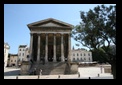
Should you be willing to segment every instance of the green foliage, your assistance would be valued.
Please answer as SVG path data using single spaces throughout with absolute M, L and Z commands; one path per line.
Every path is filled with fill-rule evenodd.
M 104 5 L 100 5 L 102 6 L 98 6 L 93 9 L 91 9 L 87 12 L 82 11 L 80 12 L 81 20 L 80 25 L 75 26 L 75 27 L 72 31 L 72 36 L 76 41 L 81 43 L 82 45 L 87 47 L 91 50 L 93 51 L 94 59 L 99 61 L 102 62 L 107 62 L 111 64 L 113 69 L 113 65 L 115 67 L 114 70 L 115 72 L 112 73 L 116 73 L 116 49 L 115 51 L 116 43 L 116 5 L 114 6 L 111 5 L 108 7 Z M 112 50 L 111 44 L 115 45 L 114 46 L 114 50 Z M 116 78 L 115 75 L 114 77 Z

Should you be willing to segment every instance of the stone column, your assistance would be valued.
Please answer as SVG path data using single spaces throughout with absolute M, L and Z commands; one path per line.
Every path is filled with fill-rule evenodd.
M 64 62 L 64 49 L 63 38 L 63 34 L 61 34 L 61 61 Z
M 32 51 L 33 47 L 33 35 L 34 34 L 30 33 L 30 51 L 29 55 L 30 59 L 34 60 L 33 59 L 32 53 L 33 55 L 33 49 Z
M 38 46 L 37 51 L 38 49 L 37 54 L 37 62 L 40 62 L 40 34 L 38 34 Z
M 54 54 L 53 57 L 53 61 L 56 62 L 56 35 L 54 33 L 54 43 L 53 47 L 54 51 L 53 49 Z
M 45 52 L 45 62 L 49 61 L 48 60 L 47 58 L 48 56 L 48 34 L 46 34 L 46 39 Z
M 71 37 L 69 32 L 68 37 L 68 61 L 71 61 Z

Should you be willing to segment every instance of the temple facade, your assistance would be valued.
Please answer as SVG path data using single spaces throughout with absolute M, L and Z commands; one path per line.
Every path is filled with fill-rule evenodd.
M 30 58 L 33 62 L 62 62 L 69 61 L 71 60 L 70 55 L 71 57 L 71 31 L 73 27 L 73 25 L 51 18 L 49 18 L 44 20 L 43 20 L 32 23 L 31 23 L 27 25 L 30 31 L 30 50 L 29 54 Z

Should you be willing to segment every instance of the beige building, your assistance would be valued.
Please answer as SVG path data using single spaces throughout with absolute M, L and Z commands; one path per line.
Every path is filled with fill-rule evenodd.
M 18 57 L 18 55 L 16 54 L 10 54 L 9 59 L 9 66 L 12 67 L 14 66 L 15 67 L 19 66 L 17 65 L 18 61 L 17 63 Z
M 25 58 L 24 56 L 23 61 L 29 61 L 30 57 L 29 59 L 29 48 L 27 46 L 25 49 Z
M 92 62 L 92 52 L 88 51 L 84 49 L 75 49 L 70 52 L 72 52 L 71 59 L 72 62 Z
M 27 45 L 19 45 L 18 50 L 18 64 L 21 64 L 23 60 L 24 61 L 28 61 L 29 59 L 29 47 L 28 49 Z
M 7 65 L 8 61 L 8 55 L 10 47 L 8 44 L 9 43 L 4 43 L 4 69 Z

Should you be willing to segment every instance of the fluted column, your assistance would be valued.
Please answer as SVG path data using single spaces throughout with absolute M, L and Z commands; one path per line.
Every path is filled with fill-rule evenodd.
M 63 34 L 61 34 L 61 61 L 64 62 L 64 49 L 63 38 Z
M 47 58 L 48 56 L 48 34 L 46 34 L 46 39 L 45 52 L 45 62 L 49 61 L 48 60 Z
M 71 61 L 71 37 L 69 32 L 68 37 L 68 61 Z
M 30 59 L 34 60 L 33 59 L 33 55 L 32 57 L 33 52 L 32 47 L 33 49 L 33 35 L 34 34 L 30 33 L 30 51 L 29 55 Z
M 54 41 L 53 45 L 54 43 L 53 47 L 54 51 L 53 49 L 54 54 L 53 57 L 53 61 L 56 62 L 56 35 L 54 33 Z
M 37 62 L 40 62 L 40 34 L 38 34 L 38 47 L 37 58 Z

